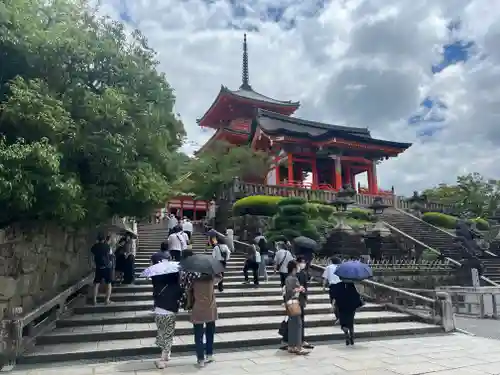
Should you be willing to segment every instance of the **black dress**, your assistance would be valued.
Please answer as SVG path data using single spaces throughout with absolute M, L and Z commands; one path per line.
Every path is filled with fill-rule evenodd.
M 342 282 L 337 284 L 335 292 L 336 296 L 335 297 L 337 312 L 337 317 L 342 328 L 346 328 L 352 331 L 354 324 L 354 318 L 356 310 L 363 305 L 362 299 L 353 283 L 348 283 Z

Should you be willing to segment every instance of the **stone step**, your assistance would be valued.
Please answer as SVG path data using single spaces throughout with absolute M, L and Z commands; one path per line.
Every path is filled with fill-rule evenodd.
M 281 292 L 280 288 L 235 288 L 226 290 L 220 295 L 226 298 L 247 297 L 262 296 L 273 296 L 277 298 L 281 297 Z M 152 301 L 152 292 L 146 292 L 126 293 L 118 291 L 112 294 L 112 300 L 117 302 L 134 301 Z M 319 295 L 327 293 L 321 287 L 313 287 L 308 289 L 309 296 L 314 295 Z
M 155 345 L 155 337 L 120 340 L 74 343 L 63 343 L 51 345 L 38 345 L 33 352 L 22 355 L 17 361 L 21 364 L 46 363 L 62 361 L 69 361 L 137 356 L 142 355 L 159 355 L 159 350 Z M 214 346 L 215 350 L 251 347 L 260 347 L 266 345 L 279 345 L 280 341 L 276 328 L 268 330 L 254 330 L 246 332 L 217 333 Z M 366 338 L 418 334 L 436 334 L 443 331 L 438 326 L 414 322 L 400 322 L 395 323 L 361 324 L 357 327 L 356 334 L 357 338 Z M 308 341 L 312 342 L 336 340 L 343 340 L 343 334 L 339 327 L 316 327 L 308 328 L 306 333 Z M 176 336 L 172 352 L 176 355 L 183 353 L 194 353 L 193 334 Z
M 151 309 L 146 311 L 105 312 L 90 314 L 76 314 L 58 321 L 56 327 L 74 327 L 92 325 L 119 324 L 140 323 L 154 323 L 154 316 Z M 281 315 L 283 312 L 283 305 L 276 305 L 263 307 L 261 306 L 244 306 L 222 307 L 218 306 L 218 313 L 219 319 L 246 318 L 273 316 Z M 307 312 L 308 316 L 318 314 L 331 314 L 331 307 L 330 303 L 312 303 L 307 306 Z M 370 303 L 366 303 L 363 307 L 357 310 L 361 312 L 377 312 L 386 311 L 384 306 Z M 177 317 L 178 320 L 188 320 L 189 315 L 181 312 Z
M 74 311 L 79 314 L 88 313 L 116 312 L 129 311 L 141 311 L 150 310 L 152 307 L 152 300 L 148 301 L 137 301 L 117 302 L 110 305 L 88 305 L 76 307 Z M 217 295 L 217 305 L 221 307 L 234 306 L 262 306 L 281 305 L 283 301 L 278 294 L 276 297 L 271 296 L 245 296 L 240 298 L 226 297 L 224 292 Z M 308 297 L 309 304 L 316 303 L 329 303 L 329 296 L 326 294 L 314 294 Z
M 129 285 L 118 285 L 113 287 L 113 294 L 122 293 L 127 293 L 152 292 L 152 288 L 151 281 L 147 279 L 148 283 L 135 284 Z M 256 286 L 251 283 L 247 284 L 243 283 L 244 279 L 243 276 L 227 277 L 225 275 L 224 282 L 224 290 L 230 289 L 231 290 L 235 289 L 239 291 L 239 293 L 246 289 L 254 289 Z M 260 280 L 259 289 L 274 289 L 277 294 L 281 290 L 279 276 L 274 276 L 266 282 Z
M 50 345 L 64 343 L 91 342 L 98 341 L 156 337 L 156 323 L 149 323 L 110 324 L 99 326 L 89 326 L 60 328 L 36 339 L 38 345 Z M 257 330 L 267 330 L 278 329 L 283 318 L 283 314 L 271 316 L 246 318 L 229 318 L 217 320 L 217 334 L 232 332 L 245 332 Z M 388 311 L 371 312 L 367 311 L 362 311 L 356 314 L 355 325 L 366 324 L 390 323 L 411 321 L 412 317 L 406 314 Z M 306 328 L 321 327 L 333 327 L 333 314 L 307 314 L 306 319 Z M 194 327 L 188 320 L 177 320 L 176 325 L 176 336 L 191 335 Z

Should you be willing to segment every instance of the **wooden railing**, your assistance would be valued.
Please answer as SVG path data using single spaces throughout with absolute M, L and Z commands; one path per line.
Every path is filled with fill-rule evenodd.
M 315 200 L 329 202 L 335 200 L 337 192 L 330 190 L 315 189 L 303 187 L 268 185 L 242 182 L 235 178 L 232 183 L 224 186 L 219 196 L 219 199 L 233 201 L 242 196 L 263 195 L 290 197 L 301 197 L 307 200 Z M 361 194 L 356 194 L 353 199 L 357 205 L 364 206 L 368 206 L 372 204 L 376 198 L 381 198 L 383 204 L 405 210 L 410 209 L 413 203 L 407 201 L 407 198 L 395 195 L 390 195 L 385 193 L 379 195 Z M 425 208 L 434 210 L 445 209 L 445 205 L 429 202 L 425 204 Z
M 16 358 L 26 351 L 31 349 L 34 345 L 37 337 L 44 332 L 53 329 L 56 321 L 69 312 L 72 307 L 85 300 L 87 293 L 87 286 L 91 284 L 93 280 L 93 273 L 92 273 L 46 302 L 30 312 L 25 313 L 20 306 L 6 312 L 6 316 L 0 323 L 0 343 L 2 347 L 0 353 L 0 370 L 5 370 L 15 365 Z

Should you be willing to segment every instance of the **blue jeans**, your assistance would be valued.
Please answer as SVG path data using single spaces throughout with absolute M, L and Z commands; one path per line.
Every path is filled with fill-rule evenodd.
M 205 354 L 209 356 L 213 355 L 213 348 L 215 329 L 215 321 L 211 322 L 197 324 L 193 324 L 194 330 L 194 337 L 197 359 L 199 361 L 205 360 Z M 205 345 L 204 342 L 204 335 L 205 337 Z

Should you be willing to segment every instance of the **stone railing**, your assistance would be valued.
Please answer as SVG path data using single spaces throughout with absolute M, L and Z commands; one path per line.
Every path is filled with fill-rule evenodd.
M 234 179 L 233 182 L 223 187 L 218 198 L 222 200 L 226 200 L 232 202 L 244 196 L 259 195 L 264 195 L 290 197 L 301 197 L 307 200 L 315 200 L 328 202 L 334 200 L 336 196 L 336 192 L 331 190 L 324 190 L 287 186 L 267 185 L 242 182 L 238 179 Z M 381 194 L 383 195 L 356 194 L 354 198 L 357 205 L 364 206 L 368 206 L 372 204 L 375 198 L 381 198 L 383 204 L 402 209 L 411 209 L 412 203 L 407 201 L 407 198 L 395 195 Z M 428 209 L 444 209 L 444 205 L 429 202 L 424 205 Z
M 370 280 L 365 280 L 357 284 L 357 290 L 369 301 L 379 303 L 385 305 L 388 309 L 408 314 L 413 316 L 422 321 L 441 326 L 445 332 L 450 332 L 455 330 L 455 321 L 451 299 L 447 292 L 435 292 L 434 299 L 413 293 L 394 287 Z M 234 239 L 232 229 L 225 235 L 217 231 L 218 236 L 228 244 L 234 251 L 246 253 L 254 246 Z M 311 274 L 316 280 L 320 280 L 325 268 L 316 264 L 311 264 Z
M 4 371 L 12 369 L 18 356 L 34 347 L 37 336 L 45 332 L 54 328 L 56 321 L 68 313 L 75 305 L 84 303 L 87 293 L 88 286 L 92 284 L 93 278 L 93 272 L 56 296 L 28 313 L 24 312 L 22 307 L 16 307 L 6 311 L 6 315 L 0 323 L 0 337 L 2 341 L 0 343 L 0 370 Z

